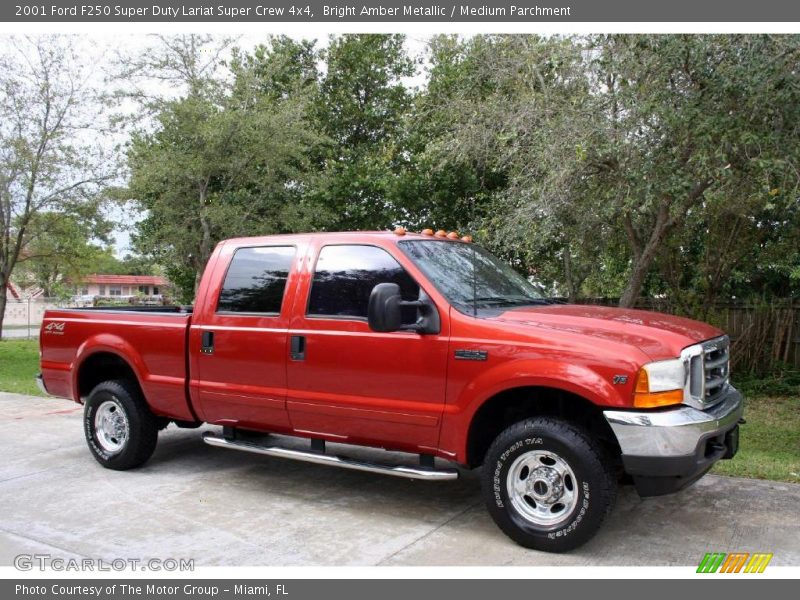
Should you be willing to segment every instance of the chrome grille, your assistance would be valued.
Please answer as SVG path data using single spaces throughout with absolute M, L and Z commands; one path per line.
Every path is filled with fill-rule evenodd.
M 715 403 L 724 393 L 729 380 L 729 356 L 730 344 L 728 336 L 722 336 L 701 344 L 703 351 L 703 404 L 709 406 Z
M 728 387 L 729 377 L 729 356 L 730 344 L 728 336 L 722 336 L 685 348 L 681 354 L 687 373 L 684 392 L 684 402 L 702 410 L 715 405 L 725 394 Z

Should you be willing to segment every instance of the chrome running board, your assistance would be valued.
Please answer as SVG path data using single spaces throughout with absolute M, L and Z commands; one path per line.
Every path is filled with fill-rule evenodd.
M 440 481 L 457 479 L 459 475 L 457 469 L 430 469 L 396 465 L 386 465 L 364 462 L 344 457 L 292 449 L 276 446 L 264 446 L 245 441 L 234 439 L 229 439 L 206 432 L 203 436 L 203 441 L 209 445 L 219 447 L 265 455 L 349 469 L 412 479 L 419 479 L 429 481 Z

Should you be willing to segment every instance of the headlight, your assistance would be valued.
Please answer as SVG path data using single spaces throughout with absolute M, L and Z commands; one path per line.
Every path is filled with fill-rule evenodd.
M 684 397 L 684 391 L 688 374 L 686 364 L 681 358 L 649 363 L 642 366 L 637 375 L 634 398 L 634 406 L 638 408 L 651 408 L 683 403 Z

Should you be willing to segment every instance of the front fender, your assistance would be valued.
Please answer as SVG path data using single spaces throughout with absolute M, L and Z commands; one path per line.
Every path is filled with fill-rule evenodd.
M 471 424 L 478 410 L 490 399 L 502 392 L 523 387 L 544 387 L 568 392 L 581 397 L 600 407 L 620 407 L 629 405 L 630 384 L 617 387 L 612 384 L 610 378 L 586 366 L 550 359 L 532 359 L 506 362 L 482 372 L 451 397 L 449 393 L 444 413 L 440 446 L 444 453 L 462 464 L 466 463 L 469 432 Z

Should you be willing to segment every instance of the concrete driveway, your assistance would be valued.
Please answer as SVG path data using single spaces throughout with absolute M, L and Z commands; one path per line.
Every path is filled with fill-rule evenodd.
M 81 407 L 64 400 L 0 393 L 0 498 L 0 565 L 9 565 L 19 553 L 46 553 L 65 558 L 193 558 L 197 566 L 226 565 L 696 565 L 706 551 L 758 551 L 775 553 L 771 565 L 800 565 L 800 485 L 710 476 L 684 492 L 669 497 L 641 500 L 629 486 L 622 489 L 615 509 L 602 531 L 587 545 L 569 554 L 553 555 L 523 549 L 509 540 L 497 529 L 483 508 L 477 474 L 468 472 L 456 482 L 426 483 L 217 449 L 201 443 L 199 430 L 180 430 L 171 426 L 161 434 L 156 454 L 144 468 L 120 473 L 101 468 L 90 456 L 82 436 Z M 387 456 L 383 451 L 367 451 L 365 455 Z

